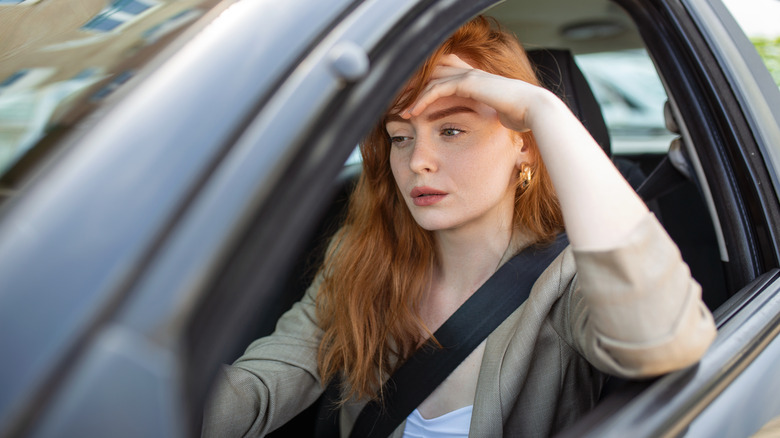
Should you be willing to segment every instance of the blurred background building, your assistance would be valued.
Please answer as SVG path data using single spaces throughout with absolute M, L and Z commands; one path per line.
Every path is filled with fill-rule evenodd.
M 78 118 L 83 112 L 73 105 L 88 105 L 106 98 L 120 85 L 131 79 L 136 72 L 135 67 L 157 54 L 156 43 L 174 36 L 218 1 L 208 0 L 0 0 L 0 174 L 39 140 L 44 132 L 69 121 L 63 118 Z

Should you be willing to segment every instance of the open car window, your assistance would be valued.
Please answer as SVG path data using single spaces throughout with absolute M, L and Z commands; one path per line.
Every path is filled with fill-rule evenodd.
M 677 186 L 653 199 L 651 207 L 680 248 L 720 325 L 719 341 L 699 366 L 654 381 L 630 382 L 605 400 L 570 436 L 656 436 L 683 431 L 698 414 L 719 418 L 759 392 L 767 402 L 764 417 L 779 413 L 768 396 L 777 387 L 755 378 L 747 392 L 733 391 L 706 410 L 724 387 L 741 388 L 740 374 L 766 373 L 777 360 L 780 246 L 778 88 L 765 89 L 753 66 L 766 66 L 775 73 L 775 35 L 753 44 L 721 30 L 721 0 L 508 0 L 493 7 L 493 1 L 293 1 L 287 2 L 192 0 L 0 0 L 0 259 L 0 344 L 6 352 L 0 400 L 0 432 L 42 430 L 61 435 L 84 426 L 95 436 L 113 435 L 115 415 L 153 435 L 193 435 L 213 374 L 256 337 L 271 332 L 279 314 L 301 296 L 329 234 L 335 230 L 360 164 L 353 148 L 417 66 L 453 30 L 481 10 L 497 19 L 531 49 L 566 49 L 574 53 L 598 100 L 610 133 L 612 157 L 649 176 L 676 145 L 686 175 Z M 330 63 L 345 48 L 368 59 L 370 68 L 347 75 Z M 31 22 L 56 18 L 56 38 Z M 72 4 L 83 6 L 77 14 L 63 14 L 60 8 Z M 709 419 L 690 430 L 713 430 Z M 725 2 L 746 30 L 733 3 Z
M 764 271 L 755 259 L 745 260 L 742 246 L 756 244 L 750 230 L 732 229 L 731 224 L 738 220 L 744 228 L 745 211 L 728 211 L 730 199 L 741 199 L 742 193 L 731 192 L 735 178 L 731 162 L 713 162 L 711 155 L 723 154 L 723 148 L 740 146 L 736 139 L 727 138 L 711 120 L 722 116 L 709 113 L 700 88 L 710 84 L 696 84 L 692 87 L 680 78 L 698 75 L 698 65 L 674 65 L 675 58 L 682 55 L 652 40 L 645 41 L 640 35 L 640 27 L 652 35 L 654 21 L 660 18 L 644 11 L 634 10 L 628 13 L 616 5 L 610 10 L 622 36 L 617 43 L 596 32 L 591 32 L 592 42 L 582 38 L 584 30 L 574 39 L 567 40 L 560 35 L 523 34 L 524 29 L 532 29 L 543 20 L 546 9 L 531 1 L 503 3 L 488 12 L 517 34 L 527 48 L 540 49 L 565 47 L 575 53 L 599 100 L 610 131 L 614 156 L 631 162 L 647 176 L 653 172 L 675 143 L 681 143 L 685 161 L 690 170 L 683 184 L 651 201 L 662 222 L 679 246 L 696 279 L 702 284 L 706 303 L 713 310 L 720 308 L 739 290 Z M 299 298 L 308 282 L 300 280 L 302 271 L 294 271 L 279 287 L 284 290 L 281 300 L 287 302 L 274 308 L 279 313 Z M 314 251 L 320 251 L 327 238 L 317 234 L 313 239 Z M 256 336 L 268 334 L 274 328 L 271 322 L 254 332 Z M 222 276 L 236 280 L 231 267 Z M 305 265 L 310 261 L 303 253 L 297 258 Z M 231 360 L 241 353 L 239 347 L 232 352 Z M 706 98 L 718 100 L 708 88 Z M 673 133 L 668 126 L 670 121 L 677 125 Z M 731 188 L 721 188 L 725 177 Z M 727 248 L 733 241 L 740 244 Z M 725 228 L 731 234 L 723 236 Z

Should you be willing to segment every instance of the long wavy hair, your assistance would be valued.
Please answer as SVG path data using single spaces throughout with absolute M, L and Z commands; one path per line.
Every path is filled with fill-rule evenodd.
M 428 289 L 436 256 L 433 234 L 418 226 L 405 204 L 391 172 L 389 157 L 391 147 L 384 120 L 379 121 L 362 143 L 363 170 L 351 198 L 345 223 L 332 241 L 320 272 L 323 280 L 317 299 L 318 320 L 324 331 L 318 354 L 319 371 L 324 383 L 339 375 L 342 379 L 342 401 L 379 397 L 383 381 L 425 341 L 423 333 L 430 334 L 419 314 L 421 299 Z M 515 37 L 501 30 L 497 23 L 484 17 L 477 17 L 460 28 L 433 53 L 411 79 L 393 104 L 388 114 L 408 107 L 417 99 L 441 56 L 455 53 L 475 68 L 538 85 L 538 80 L 524 50 Z M 562 228 L 563 221 L 556 195 L 532 134 L 517 132 L 532 155 L 532 181 L 526 188 L 516 187 L 513 226 L 536 238 L 537 242 L 551 241 Z

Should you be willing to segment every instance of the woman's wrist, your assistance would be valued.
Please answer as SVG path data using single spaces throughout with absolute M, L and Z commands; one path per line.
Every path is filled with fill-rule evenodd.
M 570 110 L 567 104 L 550 91 L 538 86 L 534 93 L 530 93 L 526 98 L 530 100 L 526 106 L 525 125 L 532 131 L 536 132 L 548 128 L 553 129 L 561 124 L 557 123 L 567 118 L 572 117 L 576 118 Z M 546 126 L 552 124 L 556 126 Z

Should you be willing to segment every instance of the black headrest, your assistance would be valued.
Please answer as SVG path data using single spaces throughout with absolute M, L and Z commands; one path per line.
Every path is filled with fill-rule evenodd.
M 528 56 L 535 67 L 539 78 L 543 86 L 553 92 L 566 103 L 593 137 L 609 156 L 611 156 L 611 147 L 609 134 L 599 105 L 587 81 L 579 68 L 576 64 L 570 51 L 559 49 L 539 49 L 537 50 L 528 50 Z

